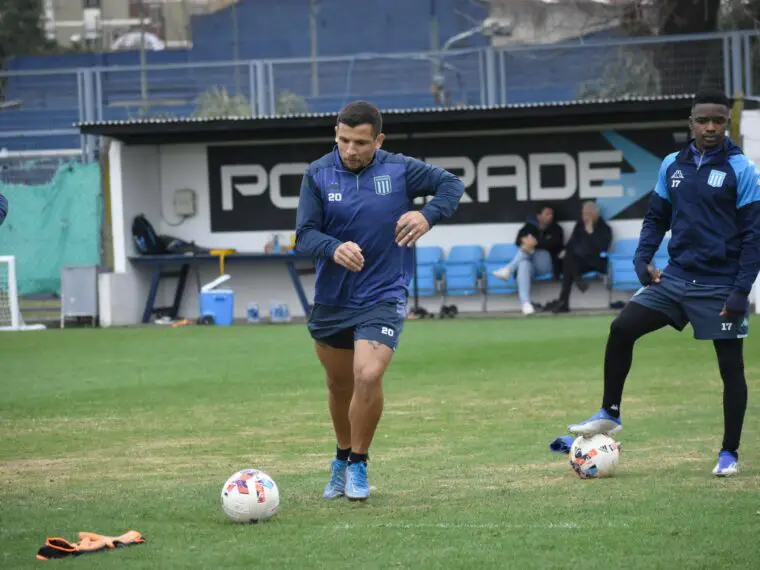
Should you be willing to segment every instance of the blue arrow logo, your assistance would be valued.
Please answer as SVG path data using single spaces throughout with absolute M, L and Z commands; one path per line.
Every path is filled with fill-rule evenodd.
M 639 200 L 654 189 L 663 157 L 656 156 L 624 137 L 613 131 L 606 131 L 601 134 L 613 147 L 623 153 L 624 160 L 633 167 L 634 172 L 621 174 L 620 180 L 613 180 L 605 181 L 601 186 L 610 186 L 621 185 L 623 189 L 623 196 L 610 198 L 600 198 L 596 201 L 604 218 L 608 220 L 613 219 L 631 205 Z

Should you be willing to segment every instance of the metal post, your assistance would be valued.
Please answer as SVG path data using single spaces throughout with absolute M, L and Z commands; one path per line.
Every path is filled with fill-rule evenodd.
M 480 83 L 480 104 L 485 106 L 487 101 L 487 84 L 488 84 L 486 76 L 487 74 L 484 52 L 481 49 L 478 53 L 478 67 Z
M 275 88 L 273 66 L 272 62 L 266 62 L 268 73 L 268 86 L 270 105 L 270 113 L 273 117 L 277 114 L 276 107 L 276 101 Z
M 268 114 L 266 110 L 266 86 L 264 70 L 264 63 L 260 61 L 254 62 L 256 74 L 257 100 L 258 116 L 263 116 Z
M 85 72 L 81 69 L 77 71 L 77 80 L 78 102 L 79 121 L 82 122 L 86 121 L 84 108 L 85 104 L 84 102 L 85 98 L 84 81 L 83 76 Z M 86 135 L 80 134 L 80 148 L 83 158 L 86 158 Z
M 318 63 L 317 59 L 318 53 L 317 15 L 319 11 L 319 0 L 310 0 L 310 25 L 311 47 L 311 93 L 312 97 L 317 97 L 319 94 L 319 78 Z
M 146 109 L 148 96 L 147 91 L 146 61 L 145 38 L 145 20 L 144 1 L 140 0 L 139 6 L 140 30 L 140 49 L 139 53 L 140 57 L 140 76 L 141 94 L 142 108 L 144 112 Z
M 86 69 L 82 71 L 83 85 L 83 101 L 84 121 L 91 122 L 95 120 L 94 99 L 94 78 L 95 70 Z M 94 156 L 95 137 L 91 135 L 87 135 L 85 141 L 85 157 L 88 162 L 93 160 Z
M 506 63 L 505 50 L 499 50 L 499 66 L 500 88 L 500 96 L 502 105 L 506 105 L 508 101 L 507 90 L 507 78 Z
M 431 53 L 440 53 L 439 23 L 437 15 L 437 11 L 436 0 L 431 0 L 430 13 L 430 49 Z M 437 74 L 440 73 L 439 64 L 440 60 L 431 60 L 431 74 L 432 78 L 431 85 L 437 80 Z
M 731 96 L 730 90 L 731 80 L 730 55 L 730 40 L 728 36 L 723 38 L 723 53 L 724 85 L 724 91 L 727 96 Z
M 493 48 L 492 47 L 485 48 L 486 66 L 487 71 L 486 76 L 487 94 L 488 93 L 487 101 L 488 105 L 495 105 L 497 101 L 496 88 L 497 81 L 496 68 L 496 60 Z
M 98 121 L 103 121 L 103 101 L 102 78 L 102 74 L 99 70 L 95 72 L 95 96 L 96 116 Z
M 233 2 L 231 6 L 232 31 L 233 45 L 233 57 L 235 89 L 235 95 L 240 95 L 241 91 L 241 85 L 240 70 L 238 64 L 240 54 L 239 37 L 239 29 L 237 9 L 237 2 Z
M 256 100 L 256 79 L 255 75 L 256 71 L 254 62 L 249 62 L 248 66 L 249 86 L 249 92 L 251 111 L 251 117 L 257 117 Z
M 733 92 L 730 94 L 733 96 L 742 91 L 742 86 L 741 45 L 739 33 L 734 32 L 732 35 L 732 88 Z
M 744 94 L 749 96 L 753 96 L 752 89 L 753 91 L 752 78 L 751 43 L 751 37 L 747 34 L 742 36 L 744 57 L 744 81 L 745 85 Z

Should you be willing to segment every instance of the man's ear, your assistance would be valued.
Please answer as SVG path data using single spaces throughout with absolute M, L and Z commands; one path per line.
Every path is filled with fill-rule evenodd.
M 381 133 L 376 137 L 375 141 L 375 145 L 376 149 L 380 149 L 385 139 L 385 134 Z

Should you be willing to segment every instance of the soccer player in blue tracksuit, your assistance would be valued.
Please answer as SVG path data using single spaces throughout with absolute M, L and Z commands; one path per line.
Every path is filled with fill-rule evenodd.
M 367 499 L 370 493 L 366 468 L 367 454 L 383 409 L 382 378 L 396 348 L 406 315 L 408 287 L 413 271 L 413 253 L 410 247 L 436 223 L 453 215 L 464 192 L 463 182 L 455 175 L 413 158 L 380 150 L 384 139 L 381 113 L 368 102 L 357 101 L 349 104 L 340 112 L 335 129 L 336 148 L 310 165 L 303 178 L 297 214 L 296 249 L 317 258 L 315 302 L 308 320 L 308 328 L 315 342 L 317 355 L 326 373 L 329 406 L 337 442 L 337 454 L 331 465 L 331 477 L 322 496 L 327 499 L 343 496 L 353 500 Z M 412 201 L 416 196 L 435 195 L 420 211 L 412 211 Z
M 643 225 L 634 261 L 636 273 L 643 286 L 612 324 L 607 344 L 604 368 L 604 395 L 600 411 L 587 421 L 569 426 L 570 432 L 580 435 L 617 432 L 621 427 L 620 408 L 624 383 L 630 369 L 634 342 L 642 336 L 669 325 L 680 331 L 690 322 L 696 339 L 713 341 L 723 385 L 724 436 L 714 472 L 715 476 L 729 476 L 738 473 L 738 452 L 747 402 L 747 387 L 744 374 L 743 339 L 748 335 L 749 295 L 760 268 L 760 172 L 733 142 L 725 136 L 730 114 L 730 101 L 721 93 L 702 93 L 694 101 L 689 123 L 694 138 L 679 152 L 669 155 L 664 159 Z M 673 232 L 668 248 L 669 262 L 663 273 L 650 262 L 668 229 Z
M 0 193 L 0 226 L 2 225 L 7 215 L 8 211 L 8 202 L 6 198 Z

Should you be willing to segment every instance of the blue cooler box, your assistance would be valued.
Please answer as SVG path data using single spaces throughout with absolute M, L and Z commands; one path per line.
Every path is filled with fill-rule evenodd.
M 211 316 L 216 326 L 229 326 L 233 324 L 234 316 L 234 301 L 235 295 L 233 291 L 220 289 L 200 293 L 199 304 L 201 318 L 207 316 Z

